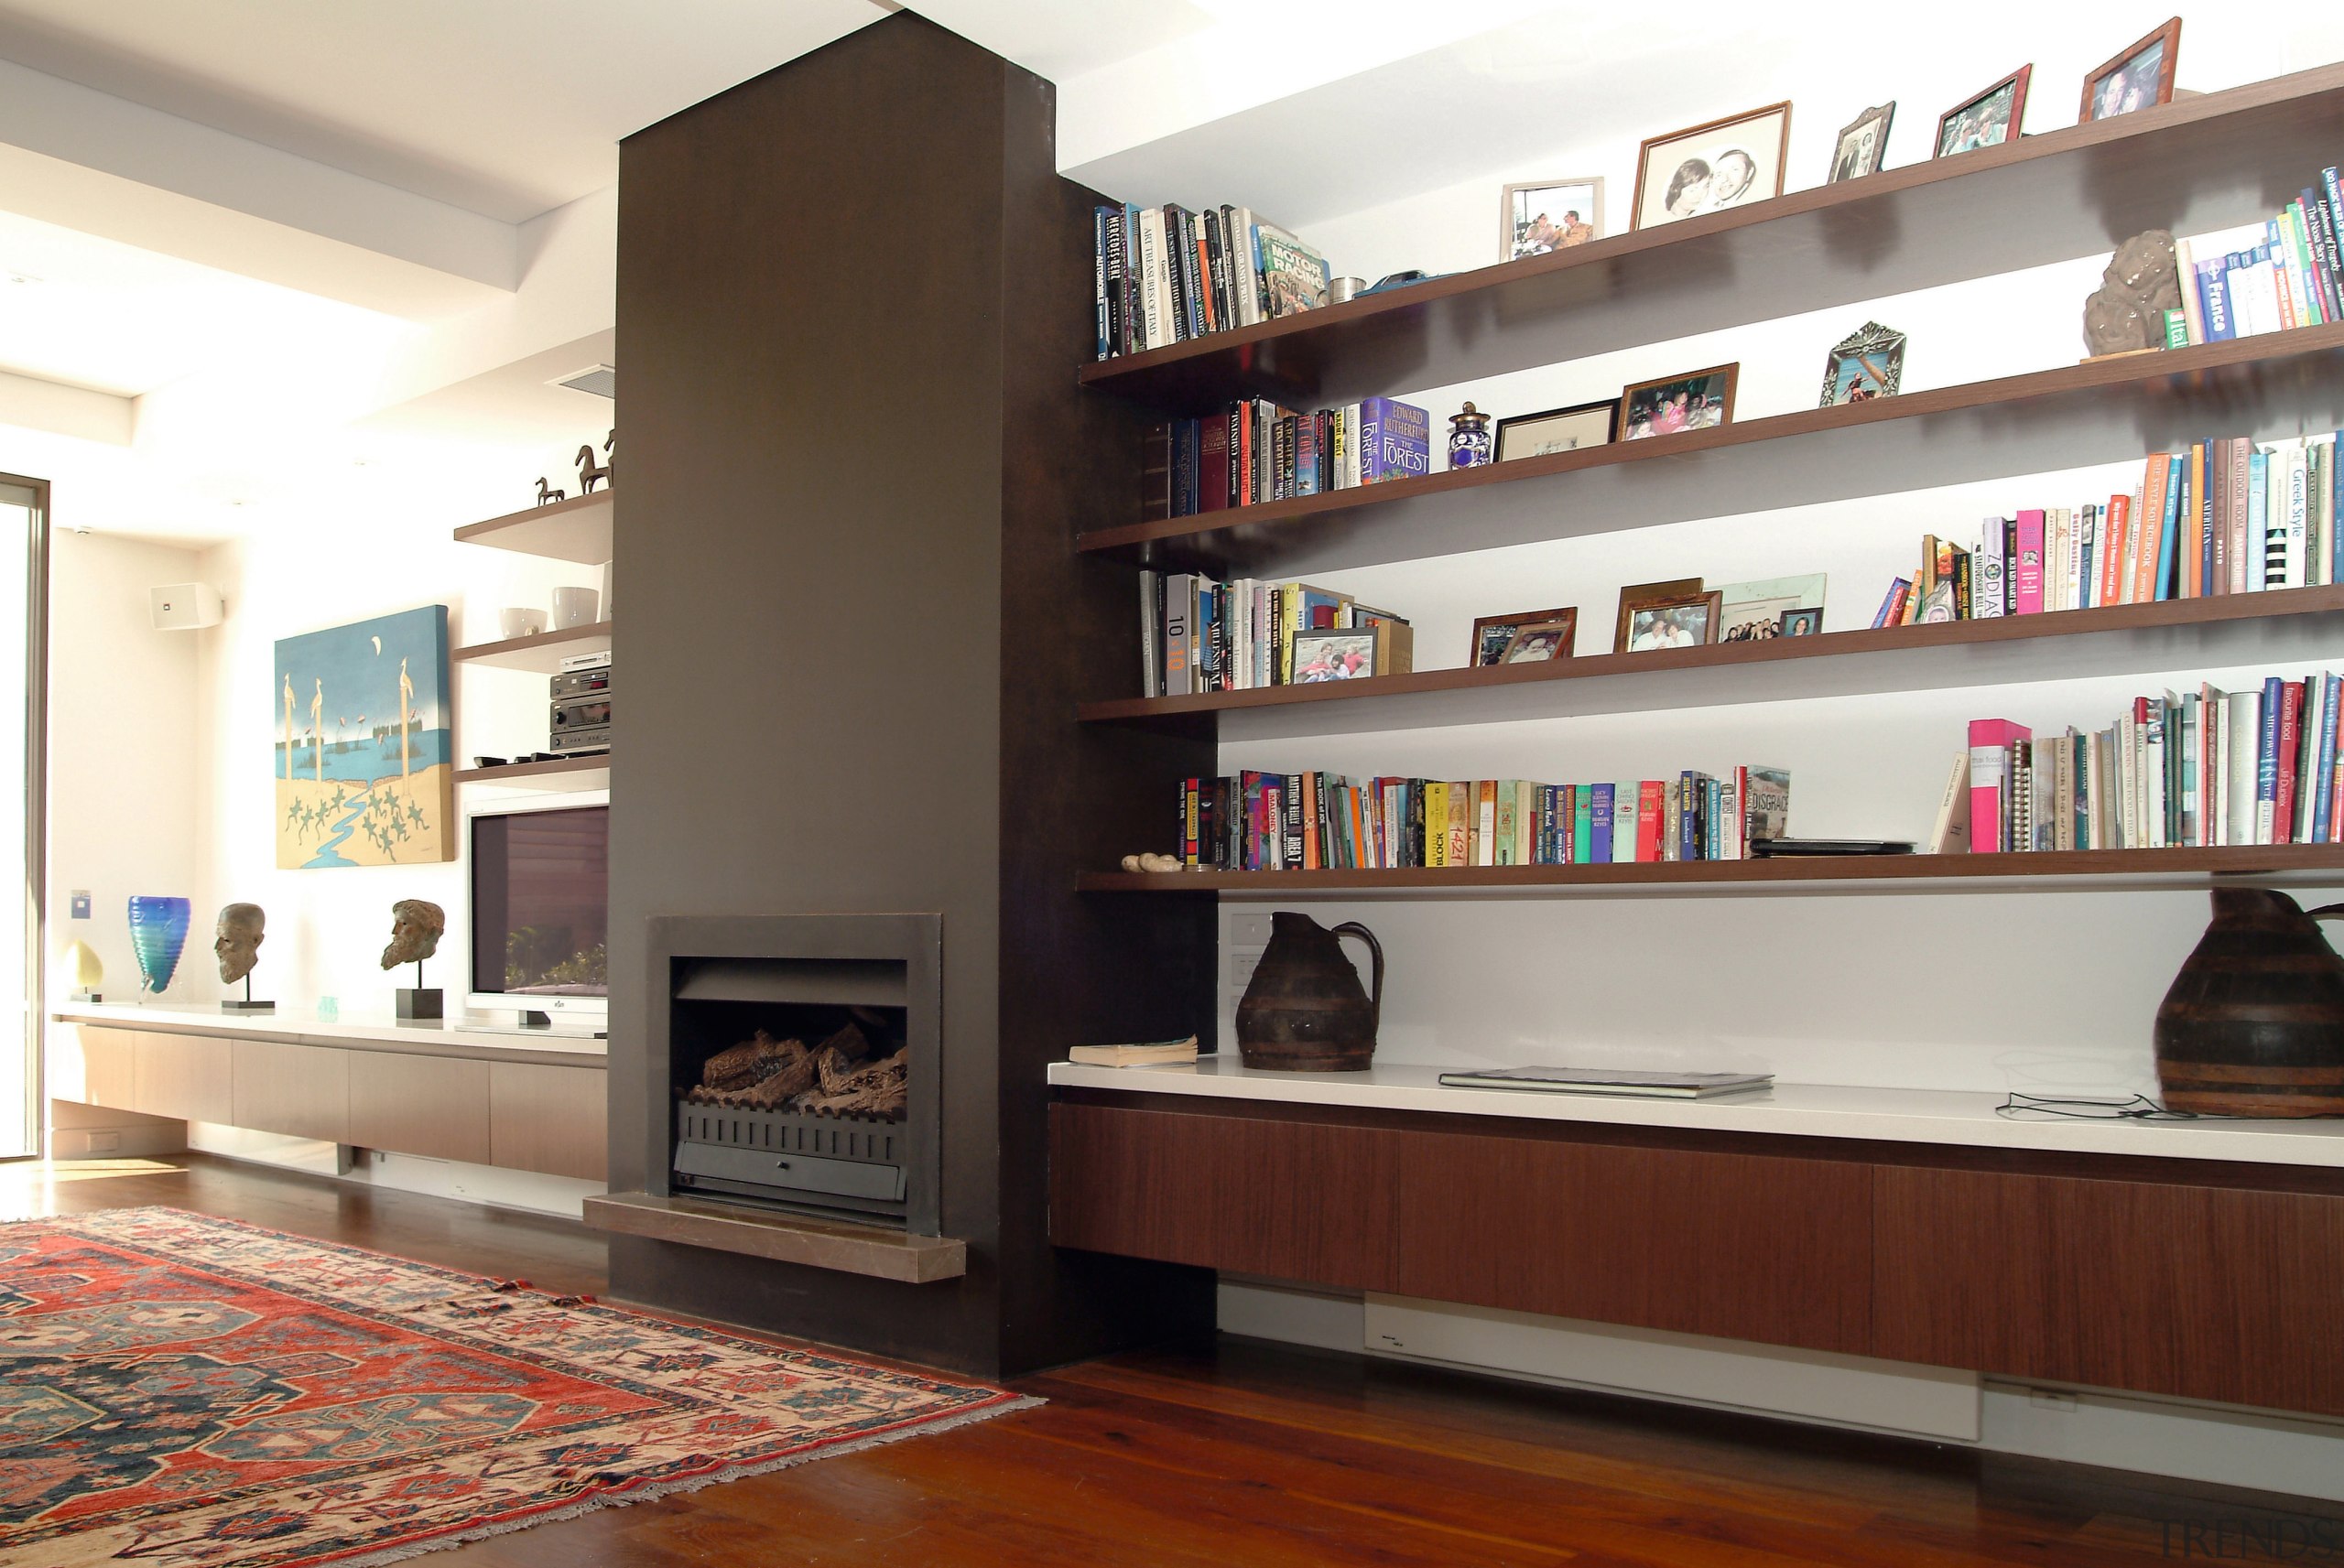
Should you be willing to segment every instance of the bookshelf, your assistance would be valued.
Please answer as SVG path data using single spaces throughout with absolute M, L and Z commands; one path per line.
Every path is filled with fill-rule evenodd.
M 610 757 L 603 754 L 457 771 L 453 776 L 455 784 L 490 785 L 521 789 L 563 791 L 590 791 L 610 786 Z
M 2344 426 L 2344 323 L 2057 368 L 1829 408 L 1806 409 L 1698 430 L 1161 521 L 1106 526 L 1081 533 L 1078 547 L 1173 570 L 1198 569 L 1218 576 L 1307 574 L 2121 460 L 2207 436 L 2274 435 Z
M 613 497 L 608 487 L 592 493 L 524 510 L 455 529 L 453 536 L 456 541 L 588 565 L 599 565 L 613 559 Z
M 614 554 L 613 491 L 608 486 L 595 492 L 521 511 L 454 529 L 455 541 L 579 564 L 599 565 L 611 561 Z M 531 636 L 475 644 L 454 651 L 450 659 L 459 665 L 518 671 L 544 676 L 559 673 L 562 659 L 612 649 L 613 623 L 606 619 L 585 626 L 556 629 Z M 455 784 L 530 790 L 590 791 L 610 787 L 610 756 L 606 754 L 459 770 L 453 774 Z
M 1218 401 L 1251 395 L 1342 403 L 1409 386 L 1433 386 L 2089 255 L 2153 226 L 2187 233 L 2258 220 L 2304 183 L 2308 155 L 2344 121 L 2344 66 L 2328 66 L 1943 159 L 1929 160 L 1539 257 L 1481 268 L 1296 317 L 1081 366 L 1082 384 L 1169 413 L 1194 414 Z
M 530 636 L 459 648 L 451 656 L 455 661 L 481 666 L 521 670 L 548 676 L 558 672 L 562 659 L 610 650 L 612 643 L 612 622 L 607 620 L 583 626 L 558 629 Z

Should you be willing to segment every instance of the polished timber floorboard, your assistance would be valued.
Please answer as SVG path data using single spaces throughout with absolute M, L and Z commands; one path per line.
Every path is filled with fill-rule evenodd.
M 1490 1381 L 1227 1339 L 1214 1346 L 1122 1356 L 1019 1382 L 1050 1402 L 1038 1410 L 673 1498 L 598 1512 L 428 1556 L 434 1568 L 672 1568 L 686 1564 L 1173 1564 L 1216 1568 L 1317 1564 L 1858 1564 L 1876 1568 L 2138 1563 L 2143 1561 L 2336 1559 L 2285 1549 L 2260 1553 L 2241 1528 L 2337 1530 L 2275 1498 Z M 603 1244 L 581 1226 L 190 1155 L 158 1159 L 0 1165 L 0 1218 L 161 1203 L 563 1291 L 596 1292 L 604 1277 Z

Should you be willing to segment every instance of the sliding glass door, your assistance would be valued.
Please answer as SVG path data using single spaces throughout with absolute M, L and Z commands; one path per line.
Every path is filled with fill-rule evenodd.
M 45 687 L 47 485 L 0 473 L 0 1160 L 38 1153 L 40 1141 L 39 1089 L 45 823 L 41 783 L 45 771 L 41 695 Z

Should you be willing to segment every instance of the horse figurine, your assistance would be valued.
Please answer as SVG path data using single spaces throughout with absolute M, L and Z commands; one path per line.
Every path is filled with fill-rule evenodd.
M 581 447 L 574 461 L 579 470 L 581 495 L 591 494 L 597 482 L 608 482 L 611 471 L 608 467 L 597 467 L 595 460 L 595 449 L 591 442 Z
M 559 489 L 549 489 L 546 476 L 540 476 L 537 482 L 537 504 L 540 506 L 567 500 L 566 491 Z

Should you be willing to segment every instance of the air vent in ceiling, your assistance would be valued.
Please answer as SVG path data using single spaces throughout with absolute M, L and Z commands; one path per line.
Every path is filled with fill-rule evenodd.
M 555 379 L 548 384 L 614 400 L 614 368 L 609 365 L 596 365 Z

